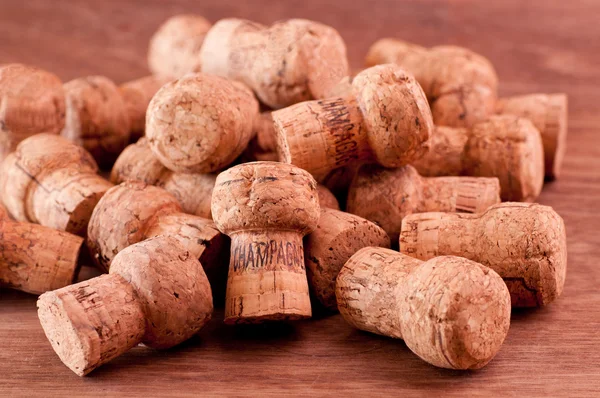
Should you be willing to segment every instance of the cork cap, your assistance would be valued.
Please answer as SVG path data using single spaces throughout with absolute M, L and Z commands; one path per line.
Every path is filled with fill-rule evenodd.
M 275 229 L 296 231 L 305 234 L 313 230 L 318 222 L 320 209 L 317 190 L 315 181 L 309 173 L 293 165 L 274 162 L 253 162 L 239 165 L 231 168 L 218 175 L 212 198 L 212 214 L 218 229 L 226 233 L 231 234 L 242 230 L 259 229 Z
M 258 113 L 258 104 L 250 90 L 241 84 L 214 75 L 192 74 L 167 84 L 160 89 L 149 104 L 147 112 L 146 134 L 152 151 L 166 167 L 176 172 L 203 173 L 219 170 L 232 162 L 243 152 L 252 136 L 252 123 Z

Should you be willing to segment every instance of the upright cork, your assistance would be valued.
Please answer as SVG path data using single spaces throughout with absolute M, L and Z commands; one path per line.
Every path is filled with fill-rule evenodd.
M 254 91 L 261 102 L 275 109 L 291 105 L 303 101 L 321 98 L 343 77 L 349 75 L 349 69 L 345 44 L 336 30 L 320 23 L 302 19 L 294 19 L 278 22 L 269 27 L 241 19 L 230 18 L 218 21 L 207 33 L 200 52 L 201 65 L 204 73 L 220 75 L 244 83 Z
M 337 305 L 335 293 L 337 276 L 348 259 L 360 249 L 369 246 L 390 248 L 390 239 L 383 229 L 366 219 L 344 212 L 322 208 L 317 228 L 304 239 L 304 253 L 309 285 L 314 295 L 325 308 L 337 312 Z
M 28 138 L 19 144 L 16 151 L 7 156 L 0 166 L 0 197 L 10 214 L 18 221 L 28 221 L 82 236 L 86 234 L 88 222 L 95 206 L 102 196 L 112 185 L 97 174 L 98 168 L 92 156 L 83 148 L 60 136 L 48 134 L 39 134 Z
M 545 174 L 547 178 L 553 179 L 559 176 L 566 147 L 566 143 L 568 120 L 568 101 L 566 93 L 558 94 L 533 94 L 509 97 L 499 99 L 496 105 L 496 112 L 500 114 L 511 114 L 529 119 L 540 132 L 544 149 L 545 169 Z
M 35 67 L 18 64 L 7 64 L 0 67 L 0 162 L 10 153 L 14 151 L 19 142 L 37 133 L 59 134 L 65 123 L 65 97 L 60 79 L 53 74 Z
M 500 203 L 500 186 L 497 178 L 474 177 L 443 177 L 431 178 L 421 177 L 413 166 L 406 166 L 396 169 L 387 169 L 374 165 L 366 165 L 361 167 L 350 187 L 346 207 L 347 211 L 374 222 L 383 228 L 393 241 L 397 241 L 402 225 L 402 219 L 409 214 L 433 211 L 478 213 L 482 212 L 492 205 Z
M 191 74 L 165 85 L 158 91 L 149 104 L 147 112 L 146 134 L 152 151 L 165 166 L 172 171 L 188 173 L 207 173 L 219 170 L 233 162 L 245 149 L 252 136 L 252 123 L 258 115 L 258 103 L 249 89 L 241 84 L 218 76 L 201 74 Z
M 539 132 L 529 120 L 511 115 L 491 116 L 488 121 L 477 124 L 470 129 L 459 129 L 437 126 L 428 143 L 428 149 L 424 156 L 411 163 L 422 176 L 458 176 L 497 177 L 500 182 L 502 201 L 519 201 L 532 202 L 540 195 L 544 179 L 544 152 Z
M 130 137 L 130 124 L 128 110 L 117 86 L 108 78 L 101 76 L 90 76 L 76 79 L 64 84 L 64 89 L 66 97 L 66 123 L 61 135 L 82 146 L 92 155 L 101 168 L 109 168 L 123 149 L 128 145 Z
M 148 67 L 153 74 L 175 79 L 192 72 L 200 72 L 200 58 L 199 54 L 207 32 L 211 27 L 211 23 L 200 15 L 182 14 L 169 18 L 159 27 L 150 40 L 148 52 Z
M 39 294 L 72 284 L 78 273 L 78 258 L 83 241 L 81 237 L 39 225 L 29 223 L 12 221 L 8 216 L 4 207 L 0 206 L 0 286 L 11 288 L 34 294 Z
M 436 125 L 456 127 L 468 127 L 485 120 L 494 113 L 497 96 L 498 77 L 491 62 L 484 57 L 465 48 L 454 46 L 437 46 L 429 49 L 395 39 L 386 38 L 379 40 L 370 47 L 366 60 L 366 66 L 389 63 L 396 63 L 414 75 L 417 80 L 422 87 L 430 103 L 434 121 Z
M 143 136 L 144 136 L 146 119 L 146 111 L 151 100 L 156 93 L 160 88 L 171 80 L 170 78 L 152 75 L 127 82 L 119 86 L 118 89 L 121 96 L 129 119 L 130 135 L 130 141 L 135 142 Z
M 293 164 L 310 172 L 319 181 L 323 180 L 331 171 L 357 161 L 381 164 L 386 167 L 399 167 L 411 162 L 423 154 L 426 149 L 425 144 L 433 130 L 431 114 L 424 94 L 416 80 L 398 66 L 388 64 L 367 69 L 358 74 L 353 80 L 348 95 L 324 100 L 305 102 L 288 107 L 272 113 L 278 140 L 278 150 L 280 161 Z
M 456 255 L 476 261 L 491 268 L 503 278 L 511 294 L 513 307 L 531 307 L 547 305 L 559 297 L 563 290 L 566 275 L 567 261 L 567 253 L 565 227 L 562 218 L 550 207 L 535 204 L 513 203 L 504 203 L 490 207 L 485 213 L 477 214 L 427 213 L 410 215 L 404 218 L 400 238 L 400 248 L 402 252 L 424 260 L 441 255 Z
M 463 370 L 481 368 L 491 361 L 500 349 L 509 329 L 511 308 L 509 293 L 501 278 L 492 270 L 475 262 L 462 258 L 450 256 L 438 257 L 424 262 L 388 249 L 368 247 L 360 250 L 348 260 L 338 275 L 336 293 L 339 310 L 345 320 L 356 328 L 374 333 L 404 340 L 409 349 L 426 362 L 438 367 Z
M 38 301 L 38 316 L 47 338 L 63 363 L 79 376 L 83 376 L 141 343 L 153 348 L 164 349 L 172 347 L 192 337 L 210 320 L 213 309 L 210 286 L 200 263 L 173 237 L 158 237 L 131 246 L 118 254 L 108 275 L 104 275 L 57 290 L 43 294 Z
M 294 166 L 273 162 L 255 162 L 238 165 L 219 174 L 212 199 L 212 214 L 218 229 L 231 236 L 231 254 L 226 297 L 225 322 L 230 324 L 282 320 L 295 320 L 311 317 L 311 307 L 305 269 L 302 237 L 316 228 L 320 211 L 315 181 L 309 173 Z

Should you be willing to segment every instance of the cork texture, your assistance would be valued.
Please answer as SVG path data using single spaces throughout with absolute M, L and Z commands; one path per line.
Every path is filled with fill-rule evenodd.
M 334 170 L 358 161 L 370 163 L 375 162 L 387 167 L 399 167 L 411 162 L 423 154 L 426 149 L 425 144 L 433 130 L 431 114 L 425 95 L 414 78 L 399 67 L 391 64 L 372 67 L 361 72 L 352 80 L 352 90 L 348 96 L 300 103 L 272 113 L 277 137 L 279 161 L 296 165 L 310 172 L 320 182 Z
M 566 141 L 568 126 L 568 99 L 566 94 L 562 93 L 555 94 L 532 94 L 502 98 L 499 99 L 496 105 L 496 112 L 500 114 L 511 114 L 529 119 L 540 132 L 544 149 L 545 173 L 546 177 L 552 179 L 557 178 L 560 174 L 563 160 L 566 149 Z
M 428 176 L 456 175 L 482 177 L 497 177 L 500 182 L 502 201 L 519 201 L 532 202 L 540 195 L 544 179 L 544 150 L 539 132 L 529 120 L 512 115 L 496 115 L 490 117 L 487 121 L 474 125 L 472 129 L 456 129 L 445 127 L 437 127 L 428 143 L 428 149 L 424 156 L 411 163 L 421 175 Z
M 495 112 L 495 104 L 497 96 L 498 77 L 492 64 L 484 57 L 465 48 L 454 46 L 438 46 L 428 49 L 398 40 L 386 38 L 379 40 L 371 46 L 366 58 L 366 66 L 372 66 L 377 64 L 396 63 L 414 75 L 426 94 L 430 104 L 434 122 L 438 125 L 454 127 L 468 127 L 485 120 Z
M 336 295 L 339 309 L 344 319 L 357 328 L 395 338 L 402 338 L 410 349 L 423 360 L 435 366 L 452 369 L 478 369 L 488 364 L 498 352 L 508 332 L 510 321 L 510 296 L 503 281 L 493 270 L 467 259 L 450 256 L 440 257 L 424 262 L 387 249 L 368 247 L 360 250 L 346 262 L 337 279 Z
M 497 178 L 474 177 L 421 177 L 413 166 L 406 166 L 396 169 L 387 169 L 374 165 L 365 165 L 360 168 L 349 190 L 346 206 L 348 212 L 354 214 L 376 223 L 384 229 L 393 241 L 397 241 L 402 225 L 402 219 L 409 214 L 433 211 L 478 213 L 482 212 L 492 205 L 500 203 L 500 186 Z
M 104 169 L 110 168 L 119 154 L 129 143 L 130 135 L 130 123 L 127 107 L 116 85 L 108 78 L 101 76 L 88 76 L 65 83 L 63 87 L 66 95 L 66 118 L 65 127 L 60 134 L 86 149 L 94 158 L 100 167 Z
M 40 133 L 59 134 L 65 123 L 65 97 L 60 79 L 53 74 L 35 67 L 19 64 L 7 64 L 0 67 L 0 162 L 10 153 L 15 150 L 18 143 L 32 135 Z
M 181 77 L 186 74 L 200 71 L 200 51 L 206 34 L 211 27 L 210 22 L 201 16 L 189 14 L 180 14 L 167 19 L 157 30 L 150 39 L 148 54 L 148 67 L 153 74 L 175 79 Z
M 536 204 L 514 203 L 504 203 L 490 207 L 485 213 L 474 214 L 430 213 L 414 214 L 404 218 L 400 238 L 400 251 L 423 260 L 442 255 L 456 255 L 476 261 L 496 271 L 505 281 L 510 291 L 513 307 L 530 307 L 547 305 L 558 298 L 563 290 L 566 275 L 567 261 L 566 234 L 563 220 L 552 208 Z
M 16 220 L 38 223 L 53 228 L 84 236 L 93 209 L 101 197 L 112 185 L 97 174 L 98 168 L 92 156 L 83 148 L 60 136 L 48 134 L 38 134 L 21 142 L 14 153 L 10 154 L 0 165 L 0 197 L 9 212 Z
M 366 219 L 347 213 L 331 209 L 322 208 L 317 228 L 304 239 L 304 254 L 309 285 L 314 295 L 325 308 L 337 312 L 337 305 L 335 293 L 336 279 L 339 272 L 348 259 L 361 248 L 372 246 L 390 248 L 390 239 L 383 229 Z
M 201 74 L 191 74 L 163 86 L 152 99 L 147 109 L 146 136 L 153 152 L 162 163 L 169 169 L 176 172 L 195 173 L 206 173 L 219 170 L 233 162 L 246 148 L 252 136 L 252 124 L 258 113 L 258 103 L 249 89 L 241 84 L 218 76 Z
M 311 317 L 311 308 L 304 261 L 302 237 L 316 228 L 319 217 L 320 209 L 315 181 L 308 172 L 291 165 L 272 162 L 255 162 L 238 165 L 219 174 L 212 197 L 212 212 L 217 228 L 231 237 L 231 251 L 225 310 L 225 323 L 236 323 L 260 322 L 270 320 L 291 320 Z
M 319 23 L 302 19 L 292 19 L 278 22 L 269 27 L 245 20 L 231 18 L 218 21 L 207 34 L 200 52 L 202 72 L 219 75 L 242 82 L 253 90 L 261 102 L 272 108 L 276 109 L 304 101 L 321 98 L 344 76 L 349 75 L 349 69 L 345 45 L 340 35 L 335 29 Z

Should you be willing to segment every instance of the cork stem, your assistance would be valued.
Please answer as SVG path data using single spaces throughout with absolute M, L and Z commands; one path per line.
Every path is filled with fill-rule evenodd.
M 498 178 L 468 177 L 440 177 L 436 178 L 421 178 L 421 185 L 422 189 L 421 193 L 422 199 L 420 211 L 424 212 L 431 211 L 436 211 L 447 207 L 449 211 L 472 213 L 476 213 L 483 212 L 489 207 L 500 202 L 500 187 Z M 441 206 L 442 203 L 447 206 Z

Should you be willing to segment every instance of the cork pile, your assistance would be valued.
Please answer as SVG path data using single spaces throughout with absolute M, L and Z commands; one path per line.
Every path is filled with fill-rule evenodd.
M 0 65 L 0 286 L 38 295 L 39 321 L 54 351 L 68 368 L 81 377 L 140 343 L 155 349 L 168 349 L 190 338 L 213 318 L 231 325 L 310 319 L 314 311 L 337 313 L 354 328 L 402 340 L 418 357 L 435 366 L 452 369 L 480 369 L 497 355 L 509 331 L 511 308 L 546 306 L 560 297 L 566 278 L 567 253 L 564 221 L 552 208 L 535 203 L 546 179 L 558 179 L 567 141 L 567 97 L 563 94 L 530 94 L 498 99 L 498 77 L 490 60 L 465 48 L 446 46 L 427 48 L 394 39 L 381 39 L 368 50 L 365 69 L 351 76 L 343 39 L 333 27 L 295 18 L 268 26 L 240 19 L 224 19 L 212 24 L 199 15 L 179 15 L 166 20 L 150 40 L 147 62 L 152 75 L 119 85 L 102 76 L 81 77 L 64 84 L 53 74 L 30 65 Z M 105 274 L 76 283 L 81 266 L 95 266 Z M 213 315 L 213 308 L 224 307 L 224 317 Z

